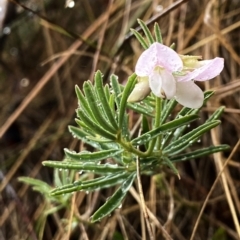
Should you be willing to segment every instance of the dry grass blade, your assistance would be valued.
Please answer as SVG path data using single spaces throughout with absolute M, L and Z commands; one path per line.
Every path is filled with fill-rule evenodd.
M 234 147 L 231 153 L 228 158 L 225 162 L 218 174 L 218 175 L 213 184 L 206 198 L 199 214 L 195 224 L 194 227 L 190 240 L 193 240 L 195 236 L 197 228 L 199 223 L 204 210 L 213 191 L 221 177 L 222 173 L 224 172 L 225 168 L 228 164 L 230 160 L 236 152 L 240 145 L 240 138 L 239 140 Z

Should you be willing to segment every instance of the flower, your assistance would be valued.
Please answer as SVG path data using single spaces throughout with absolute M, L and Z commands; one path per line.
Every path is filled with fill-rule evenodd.
M 186 74 L 182 76 L 175 76 L 175 78 L 177 82 L 177 88 L 175 97 L 178 102 L 183 105 L 190 108 L 199 108 L 201 107 L 203 103 L 204 97 L 202 90 L 193 82 L 196 81 L 206 81 L 211 79 L 215 77 L 220 74 L 220 73 L 223 69 L 224 65 L 224 59 L 222 58 L 217 57 L 211 60 L 199 61 L 198 61 L 193 64 L 192 67 L 195 67 L 193 71 L 189 71 L 188 67 L 186 67 L 187 71 L 183 69 L 182 73 Z M 192 56 L 187 56 L 190 57 Z
M 168 47 L 162 44 L 158 43 L 154 43 L 146 50 L 141 54 L 136 64 L 135 71 L 137 75 L 140 83 L 147 78 L 148 80 L 149 86 L 152 91 L 156 96 L 164 98 L 170 99 L 174 97 L 176 92 L 176 81 L 173 75 L 173 72 L 181 70 L 183 67 L 183 63 L 180 57 L 175 51 Z M 127 100 L 131 102 L 134 91 Z
M 181 105 L 191 108 L 199 108 L 203 105 L 204 96 L 202 90 L 195 84 L 193 80 L 198 81 L 205 81 L 215 77 L 222 71 L 224 63 L 223 58 L 216 58 L 211 60 L 197 61 L 202 57 L 196 56 L 183 56 L 179 55 L 172 49 L 160 43 L 153 43 L 149 48 L 142 53 L 137 62 L 135 69 L 135 71 L 138 77 L 138 82 L 127 100 L 130 102 L 142 101 L 149 93 L 149 87 L 155 96 L 170 99 L 175 98 Z M 147 89 L 143 89 L 145 85 Z M 148 82 L 149 85 L 145 84 Z

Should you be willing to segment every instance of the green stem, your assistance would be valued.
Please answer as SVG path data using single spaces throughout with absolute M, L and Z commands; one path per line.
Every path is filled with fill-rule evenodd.
M 131 143 L 124 140 L 121 136 L 118 139 L 118 143 L 125 149 L 129 152 L 133 153 L 140 157 L 146 157 L 151 155 L 153 151 L 157 141 L 158 139 L 158 149 L 160 149 L 161 138 L 156 138 L 151 141 L 148 148 L 146 152 L 143 152 L 133 147 Z M 160 126 L 161 120 L 161 109 L 162 99 L 157 97 L 154 99 L 156 100 L 155 109 L 155 116 L 154 129 Z
M 133 147 L 131 143 L 124 140 L 125 139 L 120 138 L 118 142 L 123 148 L 129 152 L 133 153 L 140 157 L 145 157 L 147 156 L 146 152 L 143 152 Z
M 155 100 L 156 100 L 155 109 L 155 119 L 154 128 L 156 128 L 160 126 L 161 114 L 161 103 L 162 103 L 161 101 L 162 99 L 158 97 L 156 97 Z M 146 150 L 146 155 L 150 155 L 152 153 L 157 140 L 157 138 L 155 138 L 150 142 L 147 152 Z
M 162 135 L 159 135 L 157 139 L 157 150 L 160 150 L 162 141 Z M 162 105 L 162 99 L 160 100 L 159 113 L 160 111 L 159 116 L 159 121 L 160 121 L 159 125 L 160 127 L 161 119 Z

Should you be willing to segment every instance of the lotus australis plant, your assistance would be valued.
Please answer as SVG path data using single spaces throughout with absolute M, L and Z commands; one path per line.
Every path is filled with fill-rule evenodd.
M 106 201 L 91 217 L 92 222 L 98 221 L 119 207 L 132 185 L 140 181 L 142 174 L 153 175 L 165 170 L 164 166 L 171 169 L 175 174 L 179 175 L 174 163 L 194 159 L 227 149 L 228 145 L 210 146 L 204 148 L 191 150 L 192 145 L 199 140 L 203 134 L 220 124 L 219 119 L 224 107 L 219 108 L 204 122 L 200 123 L 199 115 L 202 105 L 206 103 L 212 95 L 212 91 L 203 92 L 195 82 L 210 80 L 222 72 L 224 62 L 222 58 L 202 61 L 200 56 L 181 56 L 171 48 L 163 44 L 159 26 L 155 24 L 153 37 L 144 22 L 139 21 L 146 37 L 142 37 L 136 30 L 131 30 L 145 50 L 140 56 L 136 64 L 135 71 L 129 78 L 125 86 L 120 84 L 117 75 L 110 75 L 110 84 L 103 85 L 103 74 L 98 70 L 95 75 L 94 82 L 88 81 L 84 82 L 82 90 L 76 85 L 76 92 L 78 100 L 77 117 L 76 122 L 78 126 L 70 126 L 69 129 L 73 136 L 83 142 L 89 151 L 76 152 L 69 149 L 64 149 L 66 158 L 62 161 L 44 161 L 43 165 L 59 169 L 65 169 L 81 173 L 78 180 L 55 188 L 50 193 L 52 198 L 58 195 L 67 194 L 77 191 L 96 191 L 114 186 L 119 186 L 112 196 L 106 196 Z M 129 126 L 129 112 L 139 116 L 141 122 L 137 135 Z M 89 173 L 94 174 L 94 178 L 89 179 Z M 195 128 L 188 127 L 193 121 Z

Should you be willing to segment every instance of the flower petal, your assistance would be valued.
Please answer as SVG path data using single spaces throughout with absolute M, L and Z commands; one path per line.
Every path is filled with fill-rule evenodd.
M 182 60 L 176 52 L 170 48 L 162 44 L 158 43 L 153 43 L 150 47 L 141 54 L 137 62 L 135 69 L 135 71 L 137 75 L 142 77 L 144 76 L 148 76 L 153 72 L 155 67 L 159 66 L 164 68 L 171 72 L 181 70 L 183 66 Z
M 170 72 L 172 72 L 182 70 L 183 66 L 183 63 L 179 55 L 172 49 L 164 45 L 159 43 L 155 43 L 155 45 L 157 56 L 157 65 L 162 67 L 166 69 Z
M 202 106 L 204 98 L 204 95 L 202 91 L 193 81 L 188 81 L 190 82 L 177 82 L 177 87 L 175 99 L 182 105 L 189 108 L 199 108 Z
M 170 99 L 174 97 L 176 93 L 176 83 L 175 79 L 171 73 L 164 69 L 158 69 L 156 72 L 155 70 L 151 76 L 150 74 L 149 81 L 149 85 L 153 93 L 158 97 Z
M 158 97 L 162 97 L 160 98 L 164 97 L 161 92 L 162 90 L 162 80 L 161 76 L 158 71 L 154 71 L 152 75 L 149 78 L 149 84 L 151 91 L 152 89 L 153 94 L 157 96 Z
M 133 90 L 129 96 L 127 102 L 138 102 L 144 99 L 148 96 L 151 91 L 149 84 L 148 77 L 141 77 L 143 78 L 139 78 L 139 81 L 135 86 Z
M 181 77 L 176 77 L 178 82 L 184 82 L 193 80 L 193 79 L 197 81 L 205 81 L 213 78 L 220 74 L 220 73 L 223 69 L 224 65 L 224 59 L 218 57 L 211 60 L 199 61 L 199 63 L 200 65 L 205 64 L 199 68 L 195 69 L 194 71 L 190 72 L 186 75 Z

